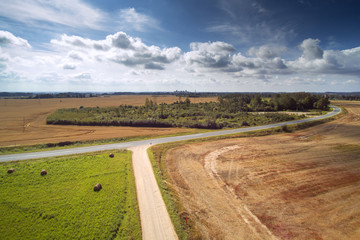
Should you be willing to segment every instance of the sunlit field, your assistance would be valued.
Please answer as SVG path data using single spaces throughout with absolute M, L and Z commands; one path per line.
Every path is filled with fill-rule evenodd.
M 141 231 L 134 179 L 131 164 L 131 153 L 127 151 L 115 152 L 114 158 L 110 158 L 108 153 L 98 153 L 19 162 L 0 163 L 0 184 L 1 188 L 0 203 L 0 224 L 1 239 L 123 239 L 141 239 Z M 94 186 L 98 183 L 102 184 L 102 188 L 99 192 L 94 191 Z M 43 177 L 40 173 L 43 168 L 48 172 Z M 6 173 L 11 168 L 15 169 L 14 173 Z

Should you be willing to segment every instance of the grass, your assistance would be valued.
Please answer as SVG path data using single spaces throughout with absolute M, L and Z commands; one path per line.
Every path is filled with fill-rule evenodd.
M 115 151 L 115 158 L 108 157 L 108 152 L 96 153 L 27 161 L 3 163 L 0 164 L 0 184 L 1 188 L 0 203 L 0 230 L 2 239 L 141 239 L 141 230 L 134 178 L 131 162 L 131 151 Z M 94 192 L 93 188 L 96 183 L 101 183 L 103 188 L 100 192 Z M 42 169 L 46 169 L 48 174 L 44 176 L 39 175 Z M 10 168 L 14 168 L 15 172 L 10 174 L 6 172 Z
M 360 145 L 356 144 L 340 144 L 333 147 L 333 148 L 340 151 L 348 153 L 360 154 Z

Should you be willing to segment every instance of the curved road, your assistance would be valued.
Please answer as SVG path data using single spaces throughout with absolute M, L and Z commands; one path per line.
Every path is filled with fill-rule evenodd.
M 341 112 L 338 107 L 332 106 L 335 110 L 325 115 L 312 118 L 261 126 L 237 129 L 216 131 L 199 134 L 163 138 L 137 141 L 122 143 L 93 146 L 49 151 L 29 153 L 6 155 L 0 156 L 0 162 L 24 160 L 28 159 L 52 157 L 65 155 L 76 154 L 115 149 L 128 149 L 133 151 L 133 164 L 140 215 L 143 239 L 150 239 L 165 240 L 178 239 L 158 186 L 153 172 L 151 164 L 146 151 L 151 144 L 158 144 L 186 140 L 224 135 L 272 128 L 286 125 L 313 121 L 322 119 L 333 116 Z
M 262 130 L 281 126 L 307 122 L 318 120 L 330 117 L 335 115 L 341 112 L 340 108 L 335 106 L 331 106 L 334 110 L 331 112 L 324 115 L 312 118 L 298 120 L 287 122 L 278 123 L 260 126 L 236 129 L 226 130 L 221 130 L 198 134 L 170 137 L 160 138 L 120 143 L 118 143 L 74 148 L 57 150 L 38 152 L 16 154 L 4 155 L 0 155 L 0 162 L 23 160 L 39 158 L 53 157 L 58 156 L 77 154 L 99 151 L 117 149 L 126 149 L 132 147 L 136 147 L 144 145 L 153 144 L 159 144 L 200 138 L 204 138 L 217 136 L 231 134 L 240 133 L 258 130 Z

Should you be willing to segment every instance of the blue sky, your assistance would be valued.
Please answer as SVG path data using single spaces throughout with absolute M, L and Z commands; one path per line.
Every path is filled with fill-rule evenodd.
M 14 0 L 10 1 L 0 0 L 0 91 L 168 91 L 181 90 L 196 91 L 319 91 L 360 91 L 360 33 L 358 25 L 360 21 L 360 2 L 356 0 L 279 0 L 275 1 L 257 0 L 138 0 L 103 0 Z

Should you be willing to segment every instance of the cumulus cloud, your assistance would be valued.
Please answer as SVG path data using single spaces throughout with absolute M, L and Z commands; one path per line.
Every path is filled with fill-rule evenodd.
M 185 62 L 189 65 L 195 65 L 200 67 L 209 68 L 223 68 L 227 67 L 230 63 L 231 59 L 231 55 L 235 50 L 233 46 L 227 43 L 223 42 L 213 42 L 203 43 L 195 42 L 190 44 L 191 51 L 184 54 L 184 58 Z
M 193 72 L 204 72 L 211 71 L 224 72 L 233 75 L 234 77 L 253 76 L 260 79 L 267 79 L 266 75 L 275 73 L 282 74 L 286 74 L 291 73 L 286 64 L 286 61 L 277 56 L 282 50 L 282 48 L 271 48 L 267 46 L 256 48 L 251 48 L 248 52 L 250 57 L 245 56 L 240 53 L 234 53 L 236 51 L 232 45 L 222 42 L 209 42 L 207 43 L 193 43 L 190 45 L 191 51 L 184 54 L 183 58 L 186 65 L 185 69 L 189 72 L 189 68 Z
M 338 50 L 322 50 L 319 45 L 320 41 L 317 39 L 306 39 L 301 43 L 300 47 L 303 51 L 302 56 L 297 59 L 298 60 L 288 62 L 288 65 L 297 72 L 303 73 L 324 74 L 333 74 L 360 75 L 360 47 L 340 51 Z
M 319 39 L 313 39 L 309 38 L 304 40 L 299 47 L 303 50 L 303 52 L 302 56 L 304 59 L 309 60 L 322 59 L 323 57 L 324 51 L 321 49 L 319 45 L 320 41 Z
M 132 48 L 130 38 L 123 32 L 119 32 L 113 35 L 110 35 L 109 39 L 111 39 L 111 42 L 113 46 L 118 48 L 125 49 Z
M 31 46 L 28 42 L 28 41 L 22 38 L 14 36 L 12 33 L 5 31 L 0 31 L 0 46 L 3 45 L 12 45 L 24 47 L 31 48 Z
M 320 41 L 316 39 L 306 39 L 298 45 L 302 51 L 296 60 L 287 60 L 281 57 L 286 48 L 272 45 L 259 46 L 250 48 L 244 54 L 237 51 L 232 44 L 224 42 L 195 42 L 190 44 L 190 51 L 182 53 L 179 47 L 164 48 L 146 44 L 139 38 L 132 37 L 124 32 L 118 32 L 97 40 L 76 36 L 63 35 L 56 39 L 51 40 L 48 50 L 39 51 L 30 47 L 27 41 L 8 32 L 0 31 L 0 43 L 7 46 L 0 49 L 0 82 L 12 78 L 22 81 L 40 85 L 46 82 L 52 81 L 53 86 L 70 85 L 78 86 L 87 84 L 87 88 L 91 89 L 92 84 L 101 83 L 102 87 L 123 83 L 131 85 L 132 90 L 146 86 L 160 86 L 163 81 L 175 84 L 179 81 L 184 86 L 190 86 L 195 83 L 205 87 L 224 85 L 222 89 L 226 91 L 226 86 L 238 83 L 254 85 L 263 84 L 275 86 L 306 86 L 310 88 L 314 86 L 328 85 L 336 79 L 336 87 L 341 84 L 351 87 L 358 85 L 360 73 L 360 47 L 342 50 L 323 50 L 320 46 Z
M 0 1 L 0 15 L 7 18 L 27 24 L 31 24 L 39 26 L 43 26 L 45 21 L 47 23 L 66 25 L 72 27 L 85 27 L 93 29 L 102 29 L 101 22 L 105 20 L 106 16 L 101 10 L 94 8 L 80 0 L 54 0 L 50 1 L 28 0 L 13 0 L 9 1 Z
M 183 59 L 186 65 L 184 69 L 195 73 L 208 72 L 223 72 L 235 77 L 252 77 L 260 79 L 264 78 L 268 79 L 272 75 L 279 75 L 300 74 L 304 75 L 315 74 L 360 75 L 360 47 L 341 51 L 335 50 L 323 50 L 320 46 L 320 40 L 308 38 L 304 40 L 299 46 L 303 53 L 296 60 L 290 61 L 281 58 L 281 53 L 287 50 L 285 47 L 270 46 L 266 45 L 258 47 L 251 47 L 247 52 L 247 56 L 235 51 L 234 47 L 228 43 L 222 42 L 192 43 L 189 45 L 191 50 L 183 55 Z
M 145 67 L 145 69 L 161 70 L 162 70 L 166 69 L 162 66 L 164 65 L 157 64 L 152 62 L 148 63 L 146 63 L 144 67 Z
M 74 51 L 70 51 L 67 55 L 67 57 L 73 60 L 79 61 L 83 61 L 84 59 L 84 58 L 81 53 Z
M 83 51 L 87 51 L 95 59 L 101 60 L 105 59 L 110 61 L 130 67 L 134 67 L 139 66 L 145 69 L 164 70 L 165 68 L 164 64 L 168 64 L 178 59 L 181 55 L 181 49 L 177 47 L 167 48 L 161 48 L 157 46 L 149 46 L 143 43 L 141 39 L 132 37 L 123 32 L 118 32 L 108 36 L 103 40 L 93 40 L 76 36 L 62 35 L 60 39 L 54 39 L 50 42 L 56 46 L 64 47 L 68 49 L 76 49 Z M 68 56 L 74 59 L 84 59 L 74 50 L 72 50 L 71 54 Z
M 61 35 L 61 40 L 56 39 L 52 39 L 50 42 L 55 45 L 63 46 L 68 47 L 74 47 L 83 48 L 85 47 L 90 48 L 92 43 L 97 41 L 90 40 L 92 39 L 83 38 L 79 36 L 69 36 L 66 34 Z

